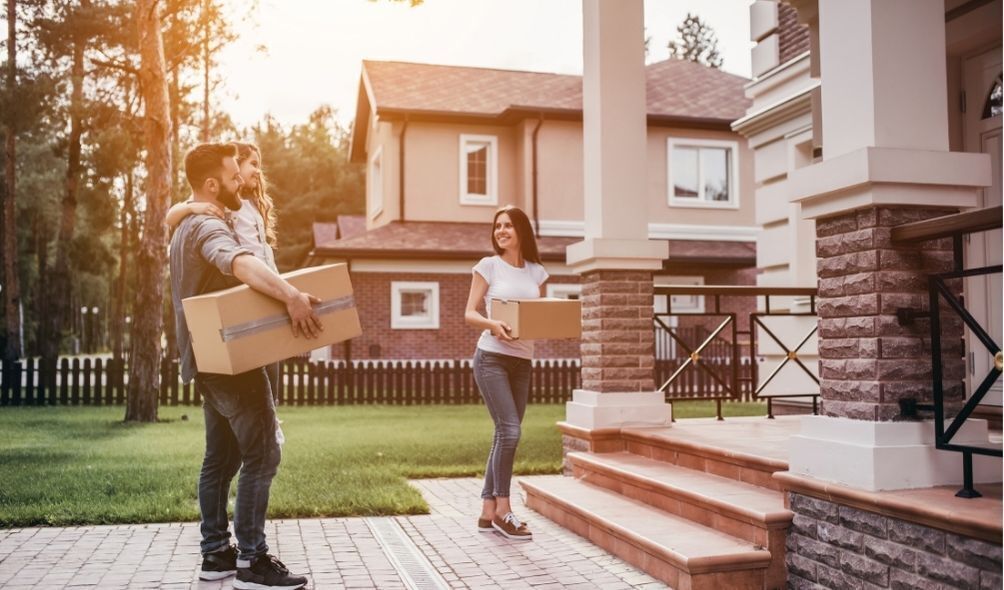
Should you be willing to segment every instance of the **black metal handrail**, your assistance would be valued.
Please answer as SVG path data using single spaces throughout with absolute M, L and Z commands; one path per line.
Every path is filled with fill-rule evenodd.
M 963 453 L 963 487 L 955 496 L 974 499 L 983 495 L 974 488 L 973 475 L 973 454 L 1003 457 L 1002 448 L 956 443 L 952 440 L 1002 374 L 1002 357 L 1001 348 L 965 307 L 964 301 L 948 286 L 947 281 L 1002 273 L 1002 265 L 964 269 L 963 235 L 1002 228 L 1002 206 L 996 206 L 907 224 L 893 228 L 892 239 L 897 242 L 918 242 L 951 237 L 953 244 L 953 271 L 928 275 L 929 310 L 932 357 L 933 404 L 914 404 L 917 410 L 933 411 L 935 418 L 935 448 Z M 941 302 L 942 298 L 973 333 L 977 339 L 994 358 L 994 365 L 946 429 L 944 394 L 941 325 Z M 897 314 L 900 318 L 923 315 L 899 309 Z
M 655 295 L 667 295 L 667 312 L 654 314 L 654 328 L 664 330 L 685 354 L 684 360 L 660 386 L 659 390 L 665 392 L 667 402 L 694 399 L 694 395 L 675 397 L 668 389 L 681 378 L 687 370 L 696 371 L 709 376 L 715 386 L 711 392 L 699 397 L 716 401 L 718 419 L 722 420 L 721 399 L 737 399 L 747 391 L 756 398 L 788 362 L 794 362 L 818 384 L 820 379 L 798 358 L 798 353 L 817 331 L 815 326 L 796 345 L 789 347 L 761 319 L 768 316 L 815 316 L 817 288 L 796 287 L 655 285 Z M 688 345 L 664 319 L 672 316 L 683 317 L 723 318 L 696 346 Z M 764 382 L 759 381 L 758 365 L 755 361 L 757 326 L 781 347 L 785 356 Z M 751 296 L 764 297 L 764 311 L 751 313 L 748 331 L 739 329 L 736 312 L 725 308 L 722 297 Z M 709 297 L 713 302 L 708 312 L 673 312 L 672 299 L 673 295 L 692 295 Z M 727 331 L 730 337 L 724 359 L 719 358 L 716 366 L 728 365 L 728 375 L 723 376 L 711 369 L 705 357 L 705 352 L 717 338 Z M 772 309 L 771 302 L 771 297 L 807 297 L 809 301 L 809 312 L 794 312 Z M 768 418 L 773 418 L 773 398 L 794 397 L 813 397 L 813 414 L 818 412 L 818 391 L 794 394 L 780 394 L 765 396 L 768 406 Z M 749 350 L 747 355 L 741 354 L 739 336 L 745 337 Z M 741 369 L 748 364 L 750 368 L 749 377 L 740 377 Z

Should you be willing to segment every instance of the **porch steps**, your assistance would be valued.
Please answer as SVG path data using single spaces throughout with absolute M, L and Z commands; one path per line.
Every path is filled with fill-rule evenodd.
M 767 570 L 771 563 L 771 552 L 746 540 L 740 539 L 609 490 L 578 479 L 538 477 L 520 477 L 520 482 L 526 493 L 527 506 L 674 587 L 701 590 L 724 588 L 739 590 L 761 590 L 765 587 Z
M 775 420 L 734 418 L 727 421 L 690 419 L 666 428 L 624 428 L 584 433 L 565 423 L 558 424 L 565 436 L 587 440 L 592 451 L 568 452 L 565 458 L 566 469 L 573 477 L 555 481 L 521 478 L 528 506 L 676 588 L 744 588 L 770 590 L 786 587 L 785 542 L 794 514 L 785 508 L 785 496 L 772 474 L 788 469 L 787 440 L 799 425 L 796 419 L 779 418 Z
M 773 473 L 788 470 L 788 464 L 786 460 L 744 452 L 736 449 L 674 436 L 673 428 L 659 429 L 637 429 L 623 428 L 620 434 L 627 452 L 700 472 L 704 472 L 767 489 L 780 492 L 781 484 L 772 477 Z
M 680 517 L 767 549 L 773 557 L 766 573 L 766 588 L 782 587 L 785 579 L 784 562 L 786 532 L 792 521 L 793 513 L 785 508 L 783 493 L 732 479 L 625 452 L 600 454 L 573 452 L 567 457 L 576 478 L 583 482 L 598 486 Z

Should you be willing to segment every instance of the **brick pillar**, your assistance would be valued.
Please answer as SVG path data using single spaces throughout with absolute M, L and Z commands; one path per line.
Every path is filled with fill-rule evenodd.
M 603 270 L 585 273 L 583 277 L 583 331 L 581 348 L 583 389 L 599 392 L 638 392 L 654 390 L 653 278 L 651 272 Z
M 818 219 L 816 224 L 819 285 L 818 300 L 822 410 L 825 415 L 865 420 L 889 421 L 901 418 L 899 399 L 910 398 L 929 403 L 932 398 L 932 372 L 929 321 L 924 317 L 902 326 L 897 318 L 897 309 L 906 308 L 924 313 L 928 310 L 927 274 L 951 271 L 953 258 L 950 239 L 907 246 L 893 243 L 890 236 L 893 226 L 943 215 L 945 210 L 905 207 L 870 207 L 865 209 Z M 943 347 L 945 354 L 946 400 L 962 401 L 964 393 L 962 386 L 961 323 L 942 313 Z

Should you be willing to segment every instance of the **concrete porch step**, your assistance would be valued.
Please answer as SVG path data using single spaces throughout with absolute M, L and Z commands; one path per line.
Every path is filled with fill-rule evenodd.
M 725 588 L 741 590 L 762 590 L 765 586 L 767 568 L 771 562 L 770 552 L 747 541 L 728 535 L 597 486 L 571 478 L 524 477 L 519 480 L 525 492 L 529 507 L 675 588 L 698 590 Z
M 752 530 L 785 529 L 790 525 L 793 513 L 785 508 L 783 493 L 704 472 L 697 471 L 625 452 L 601 454 L 575 452 L 568 454 L 576 478 L 646 503 L 663 510 L 760 545 L 766 545 L 766 539 Z
M 781 484 L 772 478 L 773 473 L 788 470 L 787 452 L 782 447 L 790 435 L 797 430 L 797 421 L 780 418 L 772 422 L 758 417 L 757 422 L 734 419 L 718 423 L 694 420 L 684 426 L 679 423 L 670 428 L 623 428 L 620 434 L 627 452 L 697 471 L 704 472 L 771 490 L 781 491 Z
M 782 587 L 785 579 L 784 561 L 786 533 L 794 514 L 784 507 L 784 493 L 773 490 L 625 452 L 601 454 L 574 452 L 566 455 L 576 478 L 751 543 L 765 548 L 771 553 L 772 561 L 766 573 L 766 587 Z

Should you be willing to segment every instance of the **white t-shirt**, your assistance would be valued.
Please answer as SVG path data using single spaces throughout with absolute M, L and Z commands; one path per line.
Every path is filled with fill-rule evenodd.
M 488 317 L 491 317 L 491 299 L 534 299 L 540 297 L 540 286 L 550 277 L 542 265 L 526 261 L 522 269 L 510 265 L 499 256 L 484 257 L 473 267 L 473 271 L 482 276 L 489 285 L 485 298 L 485 305 Z M 478 349 L 532 360 L 534 348 L 532 340 L 505 342 L 492 335 L 490 330 L 485 329 L 476 345 Z
M 241 208 L 235 212 L 232 211 L 233 227 L 238 236 L 241 245 L 251 250 L 256 257 L 268 265 L 272 270 L 276 270 L 273 252 L 267 241 L 263 219 L 252 201 L 241 198 Z

